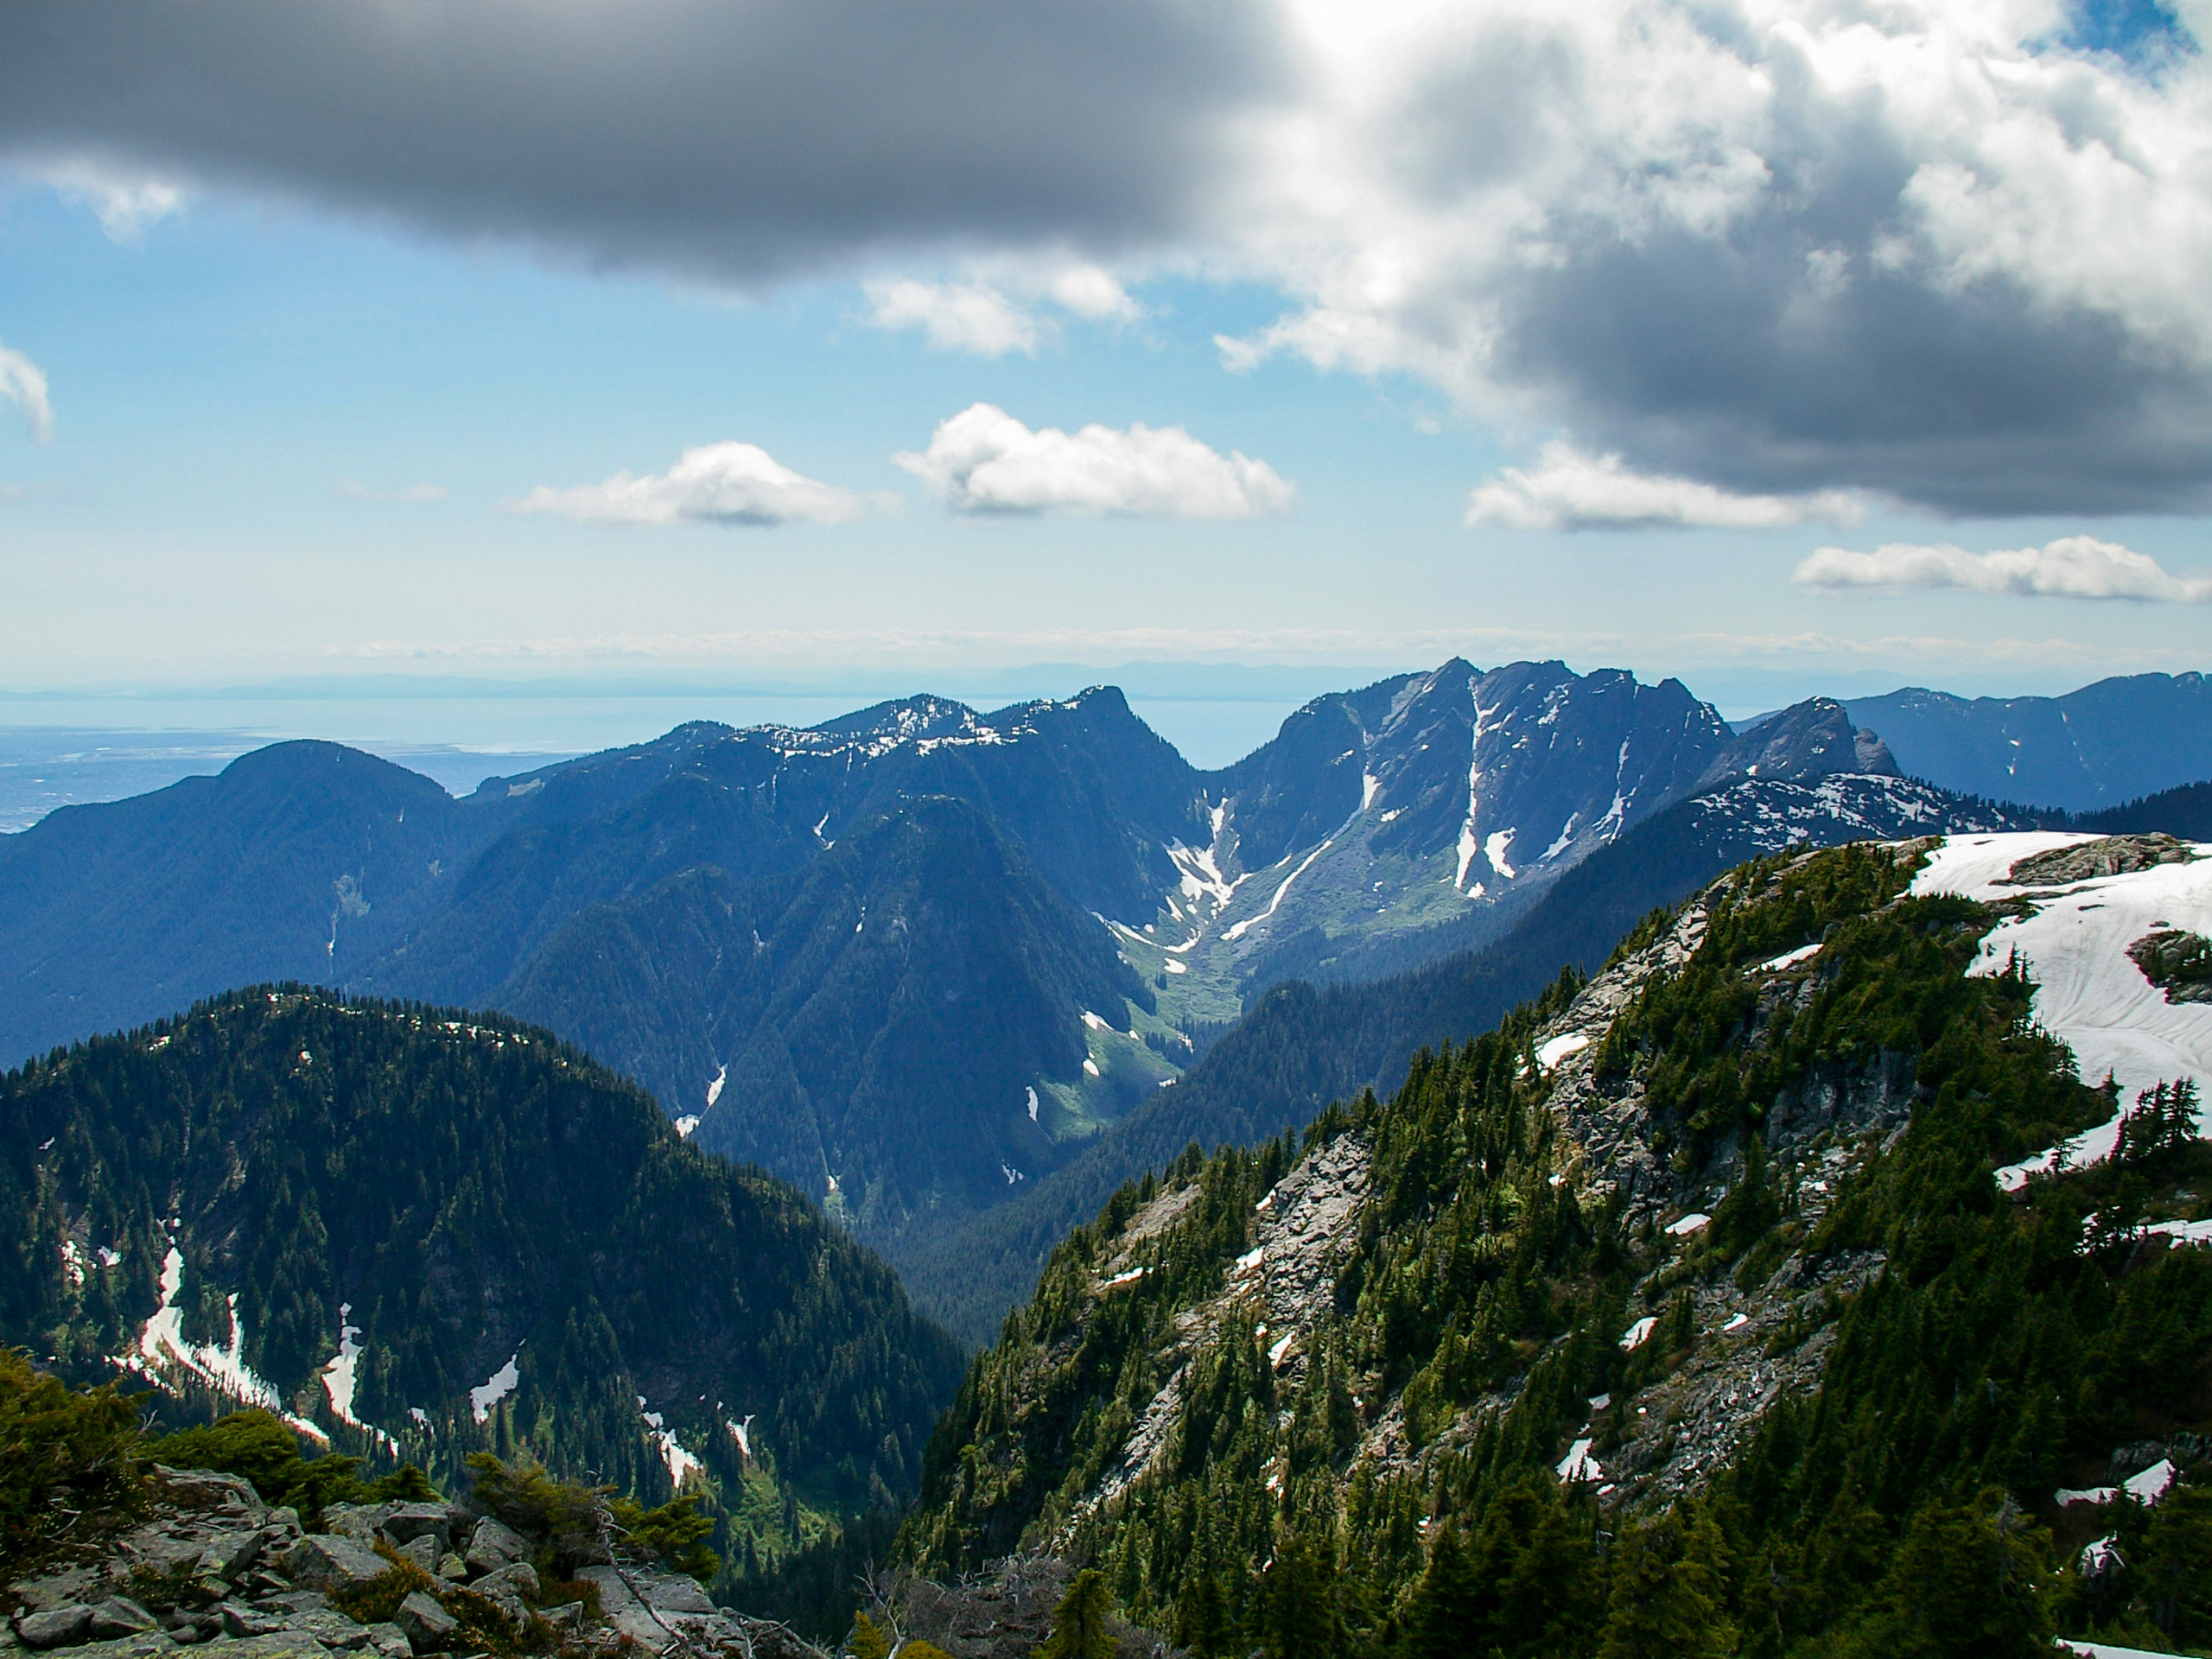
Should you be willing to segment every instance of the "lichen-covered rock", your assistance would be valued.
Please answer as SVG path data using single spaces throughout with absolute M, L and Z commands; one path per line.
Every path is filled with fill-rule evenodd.
M 264 1541 L 260 1529 L 248 1532 L 219 1531 L 206 1542 L 194 1568 L 194 1578 L 223 1582 L 233 1581 L 261 1556 Z
M 174 1656 L 179 1651 L 177 1645 L 166 1633 L 156 1630 L 92 1643 L 68 1650 L 70 1659 L 156 1659 L 159 1656 Z M 237 1649 L 226 1649 L 226 1659 L 232 1659 Z
M 298 1585 L 325 1591 L 343 1590 L 367 1584 L 391 1569 L 391 1564 L 366 1547 L 346 1537 L 328 1534 L 307 1535 L 284 1556 L 284 1570 Z
M 258 1637 L 286 1628 L 293 1622 L 286 1611 L 264 1610 L 227 1600 L 213 1610 L 220 1615 L 223 1630 L 232 1638 Z
M 2111 836 L 2053 849 L 2015 861 L 2008 872 L 2003 884 L 2020 886 L 2053 886 L 2133 873 L 2160 864 L 2191 862 L 2196 855 L 2192 845 L 2164 833 Z
M 378 1529 L 392 1543 L 401 1546 L 426 1536 L 435 1539 L 439 1554 L 447 1549 L 454 1524 L 454 1511 L 443 1503 L 419 1503 L 401 1504 L 391 1510 Z
M 463 1560 L 472 1574 L 488 1574 L 518 1561 L 529 1559 L 535 1553 L 529 1540 L 494 1517 L 486 1516 L 477 1523 L 468 1540 Z
M 385 1503 L 366 1504 L 333 1503 L 326 1506 L 323 1513 L 324 1530 L 329 1534 L 345 1536 L 372 1548 L 378 1540 L 379 1530 L 399 1506 Z
M 479 1580 L 472 1587 L 480 1593 L 490 1593 L 493 1586 L 511 1586 L 514 1592 L 527 1599 L 535 1599 L 541 1592 L 540 1580 L 534 1567 L 528 1560 L 518 1560 Z
M 143 1634 L 158 1629 L 158 1621 L 138 1602 L 125 1597 L 111 1597 L 95 1605 L 92 1610 L 91 1632 L 95 1639 L 114 1639 Z
M 419 1590 L 408 1595 L 396 1611 L 392 1622 L 404 1635 L 413 1653 L 418 1655 L 445 1651 L 458 1627 L 458 1621 L 432 1598 Z
M 435 1535 L 425 1534 L 397 1545 L 397 1553 L 428 1573 L 434 1573 L 443 1554 L 440 1540 Z
M 24 1645 L 35 1649 L 76 1646 L 86 1642 L 91 1636 L 93 1614 L 90 1607 L 76 1604 L 67 1604 L 23 1616 L 16 1620 L 15 1628 Z
M 249 1481 L 239 1476 L 222 1471 L 201 1469 L 183 1470 L 157 1464 L 151 1466 L 153 1473 L 166 1498 L 182 1508 L 213 1509 L 230 1504 L 257 1510 L 262 1506 L 259 1496 Z

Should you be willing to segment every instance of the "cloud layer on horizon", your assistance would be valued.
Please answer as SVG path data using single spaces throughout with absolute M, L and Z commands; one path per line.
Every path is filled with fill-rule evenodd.
M 1563 431 L 1630 475 L 1710 487 L 1719 499 L 1797 501 L 1864 490 L 1954 514 L 2193 511 L 2212 506 L 2212 71 L 2182 31 L 2085 41 L 2056 0 L 1906 0 L 1875 10 L 1815 0 L 1487 0 L 1468 8 L 1287 0 L 1074 0 L 1058 8 L 784 0 L 344 4 L 341 0 L 22 0 L 0 12 L 0 153 L 49 177 L 108 180 L 119 219 L 183 187 L 260 190 L 468 239 L 507 238 L 588 262 L 661 268 L 741 286 L 823 273 L 874 277 L 878 320 L 986 354 L 1034 349 L 1034 306 L 1004 283 L 921 282 L 907 265 L 995 258 L 1188 271 L 1272 286 L 1288 303 L 1274 323 L 1221 342 L 1232 369 L 1287 355 L 1325 369 L 1421 378 L 1494 424 Z
M 2212 603 L 2212 576 L 2175 576 L 2146 555 L 2088 536 L 2075 536 L 2035 547 L 1974 554 L 1955 545 L 1884 544 L 1870 554 L 1833 547 L 1819 549 L 1798 565 L 1794 579 L 1801 584 L 1837 590 L 1867 589 L 1901 591 L 1949 588 L 1980 594 L 2182 603 Z
M 1234 451 L 1224 456 L 1179 427 L 1153 428 L 1136 423 L 1125 430 L 1091 423 L 1071 434 L 1052 427 L 1033 430 L 997 406 L 980 402 L 940 423 L 925 453 L 900 452 L 893 461 L 921 480 L 955 512 L 971 515 L 1028 515 L 1053 512 L 1191 519 L 1230 520 L 1271 516 L 1288 510 L 1294 489 L 1266 463 Z

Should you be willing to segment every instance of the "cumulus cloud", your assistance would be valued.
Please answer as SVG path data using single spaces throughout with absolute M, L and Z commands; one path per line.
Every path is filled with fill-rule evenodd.
M 1052 271 L 1045 285 L 1054 301 L 1071 312 L 1089 321 L 1126 322 L 1142 315 L 1142 308 L 1113 274 L 1097 264 L 1064 265 Z
M 932 346 L 996 358 L 1012 353 L 1033 353 L 1039 329 L 1033 315 L 996 289 L 981 283 L 936 283 L 901 279 L 868 282 L 865 289 L 870 305 L 866 319 L 875 327 L 892 330 L 920 329 Z
M 1870 489 L 1951 513 L 2185 509 L 2212 502 L 2212 175 L 2197 162 L 2212 142 L 2212 67 L 2185 52 L 2146 74 L 2124 57 L 2065 45 L 2056 6 L 1924 0 L 1872 8 L 1779 0 L 1709 8 L 1663 0 L 1486 0 L 1478 7 L 1301 7 L 1299 38 L 1325 72 L 1304 105 L 1272 122 L 1281 162 L 1240 220 L 1243 256 L 1295 297 L 1275 321 L 1224 342 L 1232 369 L 1288 354 L 1328 370 L 1425 378 L 1488 420 L 1558 426 L 1640 473 L 1693 478 L 1733 493 L 1796 497 L 1830 489 Z
M 1618 454 L 1590 456 L 1561 441 L 1547 445 L 1534 469 L 1504 468 L 1497 478 L 1471 492 L 1464 522 L 1535 530 L 1690 527 L 1762 529 L 1789 527 L 1815 518 L 1846 525 L 1857 524 L 1864 515 L 1864 503 L 1847 493 L 1827 492 L 1797 497 L 1735 494 L 1690 479 L 1637 474 L 1627 469 Z
M 1142 315 L 1141 308 L 1113 274 L 1096 265 L 1080 263 L 953 282 L 930 282 L 910 278 L 873 279 L 863 284 L 868 304 L 864 321 L 887 330 L 920 330 L 933 347 L 995 358 L 1014 353 L 1033 355 L 1041 340 L 1055 331 L 1050 321 L 1039 315 L 1039 306 L 1046 300 L 1074 315 L 1092 321 L 1127 322 Z
M 1032 514 L 1057 512 L 1190 519 L 1243 519 L 1282 513 L 1293 500 L 1294 488 L 1266 463 L 1233 450 L 1225 457 L 1179 427 L 1153 428 L 1137 423 L 1124 430 L 1091 423 L 1071 434 L 1054 428 L 1033 430 L 995 405 L 979 402 L 939 424 L 925 453 L 899 452 L 893 461 L 922 480 L 955 512 L 970 514 Z
M 2176 576 L 2150 556 L 2114 543 L 2078 535 L 2033 547 L 1974 554 L 1955 545 L 1885 544 L 1870 553 L 1831 547 L 1818 550 L 1799 564 L 1795 580 L 1807 585 L 1835 589 L 1956 589 L 1983 594 L 2194 603 L 2212 602 L 2212 576 Z
M 728 442 L 687 448 L 667 473 L 641 476 L 620 472 L 599 485 L 563 488 L 539 486 L 525 497 L 505 504 L 511 511 L 553 514 L 579 524 L 656 525 L 692 523 L 768 527 L 791 522 L 831 524 L 851 520 L 869 512 L 871 504 L 860 495 L 798 474 L 751 443 Z
M 0 398 L 15 404 L 22 410 L 35 440 L 41 442 L 50 441 L 54 428 L 54 417 L 46 375 L 29 357 L 0 343 Z
M 368 486 L 357 480 L 346 479 L 340 481 L 337 489 L 339 494 L 348 499 L 389 504 L 423 504 L 445 500 L 449 493 L 443 486 L 425 482 L 390 489 L 380 489 Z

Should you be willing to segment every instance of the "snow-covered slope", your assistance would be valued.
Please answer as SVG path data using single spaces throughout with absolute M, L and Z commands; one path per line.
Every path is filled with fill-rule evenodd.
M 2171 1001 L 2128 956 L 2129 946 L 2153 931 L 2177 930 L 2212 937 L 2212 845 L 2196 845 L 2188 861 L 2161 862 L 2107 876 L 2038 880 L 2032 868 L 2012 874 L 2023 861 L 2063 848 L 2099 848 L 2115 839 L 2062 833 L 2032 832 L 1948 838 L 1913 882 L 1915 894 L 1948 893 L 2017 906 L 2020 912 L 1990 931 L 1971 973 L 1998 974 L 2017 957 L 2037 983 L 2033 1007 L 2037 1022 L 2072 1047 L 2082 1078 L 2093 1084 L 2112 1077 L 2125 1116 L 2140 1091 L 2162 1081 L 2194 1080 L 2202 1097 L 2212 1097 L 2212 1004 Z M 2013 1190 L 2036 1173 L 2101 1160 L 2117 1145 L 2120 1116 L 1999 1174 L 2002 1184 Z M 2212 1119 L 2200 1115 L 2199 1133 L 2212 1131 Z

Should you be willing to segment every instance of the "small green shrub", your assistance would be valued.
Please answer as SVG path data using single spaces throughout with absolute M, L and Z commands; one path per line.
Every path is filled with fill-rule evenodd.
M 359 1479 L 360 1458 L 333 1453 L 302 1459 L 299 1437 L 268 1411 L 256 1408 L 232 1414 L 209 1425 L 180 1431 L 151 1442 L 144 1451 L 154 1461 L 175 1467 L 210 1469 L 245 1477 L 267 1504 L 293 1506 L 308 1531 L 321 1529 L 325 1506 L 338 1503 L 433 1501 L 442 1496 L 423 1471 L 410 1463 L 371 1483 Z
M 35 1370 L 22 1353 L 0 1348 L 0 1559 L 17 1566 L 60 1544 L 82 1541 L 143 1510 L 148 1499 L 138 1457 L 138 1424 L 133 1406 L 111 1387 L 76 1391 Z
M 616 1499 L 613 1505 L 613 1520 L 626 1543 L 634 1550 L 667 1563 L 673 1570 L 685 1573 L 704 1583 L 710 1582 L 721 1570 L 721 1558 L 703 1541 L 713 1532 L 713 1519 L 698 1512 L 698 1497 L 686 1493 L 650 1511 L 626 1498 Z
M 473 1478 L 473 1497 L 489 1512 L 524 1535 L 547 1541 L 547 1564 L 563 1578 L 595 1558 L 601 1546 L 601 1507 L 613 1489 L 557 1481 L 526 1456 L 510 1465 L 487 1452 L 472 1453 L 466 1461 Z
M 379 1546 L 377 1552 L 390 1563 L 387 1572 L 365 1584 L 334 1590 L 327 1595 L 333 1605 L 353 1619 L 364 1624 L 389 1622 L 405 1597 L 418 1590 L 435 1589 L 434 1580 L 418 1567 L 386 1546 Z

